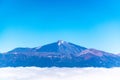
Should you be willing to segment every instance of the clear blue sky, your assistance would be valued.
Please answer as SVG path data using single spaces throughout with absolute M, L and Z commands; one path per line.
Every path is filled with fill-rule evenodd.
M 14 48 L 19 47 L 34 47 L 39 46 L 59 40 L 63 40 L 84 46 L 90 48 L 94 48 L 110 52 L 116 53 L 120 53 L 120 1 L 118 0 L 0 0 L 0 52 L 5 52 Z

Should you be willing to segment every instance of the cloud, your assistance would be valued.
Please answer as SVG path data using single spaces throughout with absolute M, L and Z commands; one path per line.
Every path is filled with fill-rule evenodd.
M 24 67 L 26 68 L 22 67 L 14 68 L 9 67 L 7 68 L 0 68 L 0 80 L 118 80 L 119 77 L 120 79 L 119 73 L 120 75 L 120 68 L 113 68 L 109 69 L 103 68 L 46 68 L 30 67 Z

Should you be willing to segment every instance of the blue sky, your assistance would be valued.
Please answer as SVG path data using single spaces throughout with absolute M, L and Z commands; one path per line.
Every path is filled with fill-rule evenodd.
M 119 6 L 120 2 L 119 0 L 0 0 L 0 52 L 5 52 L 9 50 L 13 49 L 17 47 L 34 47 L 39 46 L 59 40 L 63 40 L 84 46 L 90 48 L 94 48 L 114 53 L 120 53 L 120 4 Z

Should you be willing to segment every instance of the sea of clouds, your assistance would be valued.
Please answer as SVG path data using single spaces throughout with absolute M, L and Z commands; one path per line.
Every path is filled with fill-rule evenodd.
M 55 67 L 51 68 L 47 68 L 31 67 L 19 67 L 15 68 L 11 67 L 6 67 L 8 68 L 0 68 L 0 80 L 119 80 L 120 78 L 120 68 L 112 68 L 108 69 L 104 68 L 57 68 Z

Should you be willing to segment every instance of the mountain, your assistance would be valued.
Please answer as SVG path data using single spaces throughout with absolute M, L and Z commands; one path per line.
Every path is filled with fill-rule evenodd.
M 84 59 L 83 60 L 82 62 L 84 63 L 84 66 L 86 66 L 90 67 L 90 65 L 93 67 L 119 67 L 120 65 L 120 57 L 117 55 L 110 53 L 98 50 L 94 49 L 88 49 L 84 50 L 82 53 L 81 51 L 80 58 Z
M 79 67 L 108 67 L 106 68 L 113 67 L 120 67 L 120 56 L 110 53 L 99 50 L 94 49 L 90 48 L 90 49 L 71 43 L 61 40 L 58 41 L 50 44 L 48 44 L 40 47 L 30 48 L 16 48 L 6 53 L 2 54 L 0 54 L 0 67 L 7 67 L 9 66 L 14 67 L 25 66 L 29 67 L 29 66 L 46 67 Z
M 39 48 L 36 48 L 36 51 L 41 53 L 42 52 L 47 53 L 45 52 L 49 53 L 53 53 L 63 55 L 70 55 L 68 56 L 73 55 L 75 55 L 88 48 L 83 47 L 70 43 L 69 43 L 65 41 L 60 40 L 57 42 L 53 43 L 43 46 Z

